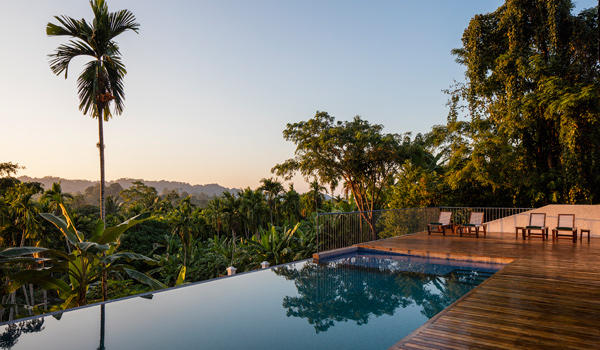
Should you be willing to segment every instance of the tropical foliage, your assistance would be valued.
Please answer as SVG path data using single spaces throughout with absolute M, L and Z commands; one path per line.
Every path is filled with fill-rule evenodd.
M 241 272 L 259 268 L 264 260 L 274 265 L 311 257 L 316 250 L 315 210 L 333 211 L 334 202 L 322 200 L 308 210 L 302 207 L 304 202 L 313 203 L 314 193 L 298 194 L 292 187 L 286 192 L 281 182 L 274 178 L 263 181 L 263 185 L 255 190 L 247 188 L 235 195 L 228 192 L 209 201 L 204 208 L 195 205 L 191 196 L 182 197 L 176 190 L 158 195 L 155 189 L 139 182 L 108 197 L 107 226 L 105 230 L 97 205 L 82 204 L 77 195 L 63 193 L 60 184 L 56 183 L 46 191 L 37 183 L 23 183 L 13 177 L 19 166 L 3 162 L 0 166 L 15 170 L 2 173 L 3 183 L 9 184 L 0 198 L 0 268 L 3 272 L 2 289 L 3 320 L 46 310 L 57 310 L 94 302 L 102 298 L 100 279 L 107 272 L 107 296 L 111 298 L 223 276 L 232 264 Z
M 312 119 L 288 124 L 282 135 L 297 146 L 293 157 L 273 167 L 272 172 L 286 180 L 299 173 L 310 184 L 307 193 L 299 194 L 290 183 L 287 191 L 278 178 L 262 178 L 260 187 L 203 199 L 174 189 L 161 193 L 139 181 L 125 189 L 118 185 L 109 185 L 105 204 L 103 183 L 80 194 L 65 194 L 58 183 L 45 191 L 39 183 L 23 183 L 13 177 L 21 167 L 13 162 L 0 163 L 0 246 L 1 296 L 0 321 L 44 310 L 67 308 L 99 299 L 99 279 L 106 274 L 109 298 L 218 277 L 232 264 L 241 272 L 260 268 L 263 260 L 273 265 L 310 257 L 316 249 L 316 215 L 320 212 L 362 212 L 355 220 L 367 223 L 375 235 L 375 224 L 383 237 L 407 233 L 401 229 L 415 222 L 412 211 L 385 212 L 377 225 L 368 212 L 379 209 L 438 206 L 538 206 L 551 203 L 595 204 L 600 197 L 600 175 L 596 170 L 600 161 L 600 89 L 598 17 L 597 7 L 572 14 L 573 3 L 568 0 L 508 0 L 494 12 L 473 17 L 464 33 L 461 47 L 454 50 L 458 62 L 466 67 L 466 81 L 449 88 L 449 113 L 446 125 L 436 125 L 425 135 L 384 133 L 382 125 L 372 124 L 358 116 L 349 121 L 337 121 L 326 112 L 317 112 Z M 116 114 L 122 113 L 124 96 L 122 81 L 125 71 L 114 37 L 126 31 L 139 29 L 131 12 L 108 13 L 105 1 L 93 0 L 94 22 L 56 16 L 61 25 L 48 24 L 47 34 L 71 36 L 73 40 L 59 47 L 51 57 L 51 67 L 56 74 L 66 73 L 72 59 L 81 55 L 92 57 L 78 81 L 81 111 L 99 120 L 101 163 L 103 159 L 102 123 L 111 115 L 109 104 L 113 100 Z M 303 317 L 325 306 L 300 298 L 286 301 L 289 311 Z M 344 315 L 345 319 L 363 322 L 367 314 Z M 330 318 L 316 321 L 318 329 L 330 327 Z M 303 285 L 305 276 L 288 276 Z M 340 225 L 333 219 L 322 225 Z M 388 312 L 384 304 L 376 314 Z
M 600 176 L 597 171 L 600 148 L 600 127 L 598 116 L 600 112 L 600 89 L 598 58 L 598 31 L 597 8 L 585 10 L 577 15 L 571 13 L 574 4 L 569 0 L 510 0 L 493 12 L 473 17 L 463 35 L 461 48 L 454 50 L 458 62 L 466 67 L 466 84 L 457 84 L 450 92 L 450 113 L 447 125 L 434 128 L 432 138 L 436 147 L 447 157 L 446 182 L 451 190 L 471 194 L 478 204 L 493 198 L 488 204 L 535 206 L 551 203 L 596 203 L 600 195 Z M 476 193 L 491 193 L 493 196 L 481 196 Z

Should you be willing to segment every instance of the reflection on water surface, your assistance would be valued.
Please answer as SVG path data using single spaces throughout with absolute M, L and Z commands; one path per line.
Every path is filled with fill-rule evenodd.
M 501 266 L 495 265 L 479 265 L 472 269 L 464 263 L 440 261 L 444 264 L 432 265 L 433 260 L 393 255 L 376 255 L 368 252 L 353 256 L 343 256 L 321 264 L 305 261 L 161 292 L 154 293 L 151 299 L 137 297 L 64 312 L 60 319 L 48 316 L 0 326 L 0 349 L 8 350 L 33 349 L 105 349 L 109 350 L 160 349 L 329 349 L 333 348 L 356 349 L 386 349 L 408 334 L 470 290 Z

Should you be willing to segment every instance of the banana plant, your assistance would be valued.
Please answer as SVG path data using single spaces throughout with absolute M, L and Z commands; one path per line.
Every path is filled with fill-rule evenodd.
M 90 285 L 101 281 L 103 273 L 123 273 L 136 280 L 148 285 L 154 290 L 166 288 L 166 286 L 147 275 L 135 270 L 129 266 L 119 262 L 124 259 L 128 261 L 141 260 L 150 263 L 156 263 L 153 259 L 140 254 L 128 252 L 116 252 L 120 236 L 130 227 L 149 218 L 149 214 L 145 213 L 136 216 L 116 226 L 105 228 L 103 221 L 99 220 L 90 239 L 86 240 L 83 234 L 75 228 L 71 215 L 61 203 L 63 218 L 47 213 L 39 214 L 45 219 L 54 224 L 65 237 L 71 247 L 71 253 L 40 247 L 18 247 L 6 249 L 0 252 L 0 263 L 7 264 L 28 264 L 34 268 L 22 270 L 9 276 L 10 282 L 5 288 L 4 292 L 9 293 L 28 283 L 35 284 L 45 289 L 53 289 L 57 291 L 59 296 L 64 302 L 59 306 L 54 306 L 50 311 L 62 310 L 87 304 L 87 295 Z M 68 278 L 68 283 L 64 280 L 56 277 L 62 275 Z
M 173 238 L 173 236 L 165 235 L 165 239 L 164 243 L 155 243 L 153 252 L 157 249 L 166 249 L 164 255 L 154 254 L 153 255 L 157 262 L 158 267 L 148 271 L 148 275 L 159 275 L 166 286 L 178 286 L 185 283 L 185 279 L 187 267 L 183 262 L 183 249 L 182 245 L 178 240 Z
M 269 230 L 260 229 L 260 237 L 253 236 L 251 240 L 247 241 L 246 245 L 246 249 L 254 254 L 260 260 L 265 260 L 273 265 L 277 265 L 293 261 L 294 253 L 292 249 L 293 236 L 301 223 L 297 223 L 294 228 L 290 229 L 286 227 L 282 228 L 280 233 L 276 226 L 271 226 Z

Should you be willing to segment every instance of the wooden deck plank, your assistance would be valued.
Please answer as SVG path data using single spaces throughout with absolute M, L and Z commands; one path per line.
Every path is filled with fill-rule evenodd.
M 543 241 L 538 238 L 524 240 L 515 237 L 514 233 L 489 233 L 485 238 L 433 235 L 420 233 L 411 235 L 361 244 L 362 247 L 435 257 L 447 257 L 477 261 L 502 261 L 511 262 L 506 267 L 422 327 L 401 340 L 389 349 L 596 349 L 600 349 L 600 241 L 595 240 L 573 243 L 564 239 L 557 242 Z

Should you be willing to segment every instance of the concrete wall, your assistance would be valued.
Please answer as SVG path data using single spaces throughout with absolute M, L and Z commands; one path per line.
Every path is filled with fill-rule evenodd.
M 526 227 L 529 223 L 529 214 L 533 212 L 546 213 L 546 226 L 551 230 L 557 226 L 558 214 L 575 214 L 575 226 L 579 229 L 590 229 L 591 236 L 600 236 L 600 205 L 549 205 L 519 214 L 488 222 L 487 227 L 488 232 L 515 232 L 515 227 Z

